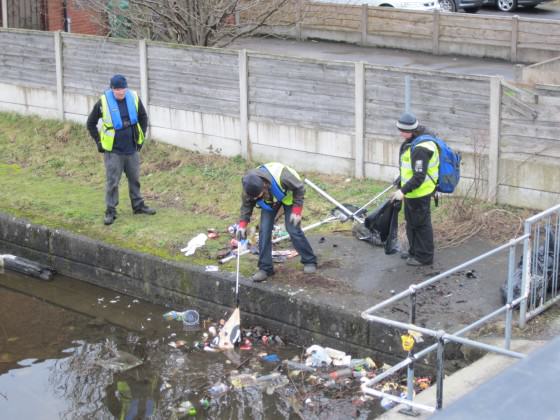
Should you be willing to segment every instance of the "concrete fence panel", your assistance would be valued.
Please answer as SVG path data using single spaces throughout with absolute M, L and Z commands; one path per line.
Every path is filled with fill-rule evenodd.
M 560 21 L 552 20 L 519 19 L 518 36 L 518 56 L 520 62 L 533 63 L 549 59 L 560 55 Z
M 0 52 L 0 82 L 16 84 L 23 86 L 54 89 L 56 82 L 56 76 L 53 34 L 48 32 L 7 30 L 0 30 L 0 36 L 2 40 Z
M 130 40 L 63 34 L 62 38 L 64 89 L 66 93 L 78 93 L 88 95 L 97 96 L 103 91 L 109 88 L 109 80 L 115 74 L 123 74 L 127 79 L 130 88 L 140 90 L 139 54 L 137 42 Z

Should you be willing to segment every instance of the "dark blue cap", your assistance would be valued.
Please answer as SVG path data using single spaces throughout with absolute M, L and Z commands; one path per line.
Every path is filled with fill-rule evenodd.
M 116 89 L 121 89 L 126 88 L 128 87 L 126 78 L 123 75 L 117 74 L 111 78 L 110 83 L 110 87 Z

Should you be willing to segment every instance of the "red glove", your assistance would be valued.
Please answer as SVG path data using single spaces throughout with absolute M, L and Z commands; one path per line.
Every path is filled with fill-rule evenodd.
M 303 208 L 301 207 L 292 207 L 292 211 L 290 215 L 290 223 L 295 226 L 298 226 L 301 222 L 302 216 L 302 212 Z

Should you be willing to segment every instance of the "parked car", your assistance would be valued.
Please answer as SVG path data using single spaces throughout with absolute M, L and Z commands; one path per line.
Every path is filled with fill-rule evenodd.
M 461 9 L 468 13 L 476 13 L 480 9 L 482 5 L 484 0 L 439 0 L 441 10 L 445 12 L 456 12 Z M 509 1 L 507 0 L 495 0 L 498 1 Z M 511 1 L 517 1 L 515 0 L 508 0 Z
M 423 10 L 428 11 L 440 9 L 440 5 L 438 0 L 312 0 L 311 3 L 327 3 L 334 4 L 357 5 L 367 4 L 368 6 L 379 7 L 389 7 L 413 10 Z
M 532 8 L 542 3 L 551 0 L 483 0 L 483 5 L 488 5 L 497 7 L 500 10 L 506 12 L 512 12 L 516 10 L 520 6 L 527 8 Z

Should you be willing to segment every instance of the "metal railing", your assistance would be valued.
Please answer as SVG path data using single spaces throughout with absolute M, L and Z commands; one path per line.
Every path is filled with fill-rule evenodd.
M 415 408 L 431 412 L 443 408 L 444 352 L 445 343 L 452 342 L 463 344 L 514 358 L 523 358 L 524 355 L 510 350 L 514 307 L 520 305 L 520 326 L 523 327 L 528 320 L 545 310 L 560 299 L 558 292 L 560 265 L 560 204 L 525 220 L 524 234 L 503 245 L 416 285 L 412 285 L 406 290 L 364 311 L 361 316 L 367 320 L 433 337 L 437 342 L 415 354 L 414 349 L 414 342 L 409 340 L 408 357 L 379 375 L 363 384 L 362 391 L 367 394 L 385 398 L 405 405 L 411 413 Z M 506 302 L 503 306 L 452 334 L 421 327 L 414 324 L 416 320 L 416 297 L 418 292 L 454 273 L 501 252 L 509 248 L 507 287 L 505 298 Z M 414 362 L 437 349 L 436 402 L 435 407 L 414 402 Z M 466 333 L 505 313 L 504 349 L 462 337 Z M 407 366 L 407 397 L 400 397 L 377 390 L 374 386 L 397 372 Z M 374 313 L 406 297 L 410 299 L 409 323 L 400 322 L 379 316 Z M 523 254 L 520 263 L 516 264 L 516 247 L 523 243 Z
M 524 237 L 525 235 L 523 258 L 521 268 L 522 277 L 521 290 L 527 298 L 522 301 L 520 307 L 520 326 L 524 327 L 527 321 L 545 310 L 560 299 L 558 292 L 560 244 L 558 240 L 560 236 L 560 204 L 527 219 L 524 224 Z
M 411 331 L 436 338 L 437 342 L 415 354 L 413 344 L 408 351 L 408 357 L 402 361 L 362 385 L 362 391 L 366 394 L 385 398 L 406 405 L 411 412 L 416 408 L 430 412 L 443 407 L 444 349 L 446 342 L 452 342 L 462 344 L 503 355 L 516 358 L 524 358 L 524 354 L 509 350 L 511 341 L 513 310 L 523 300 L 524 296 L 513 299 L 516 247 L 530 238 L 528 233 L 479 256 L 416 285 L 412 285 L 406 290 L 364 311 L 361 316 L 367 320 L 398 328 L 407 331 Z M 452 334 L 415 325 L 416 317 L 416 298 L 418 292 L 443 279 L 478 262 L 482 261 L 505 250 L 509 250 L 508 267 L 507 296 L 506 302 L 503 306 Z M 414 365 L 416 360 L 427 355 L 437 349 L 436 398 L 436 403 L 435 407 L 413 402 L 414 388 Z M 504 348 L 491 345 L 462 337 L 466 333 L 505 313 Z M 400 397 L 377 390 L 374 386 L 403 368 L 407 366 L 407 397 Z M 409 323 L 389 319 L 375 315 L 376 312 L 406 297 L 410 299 Z

